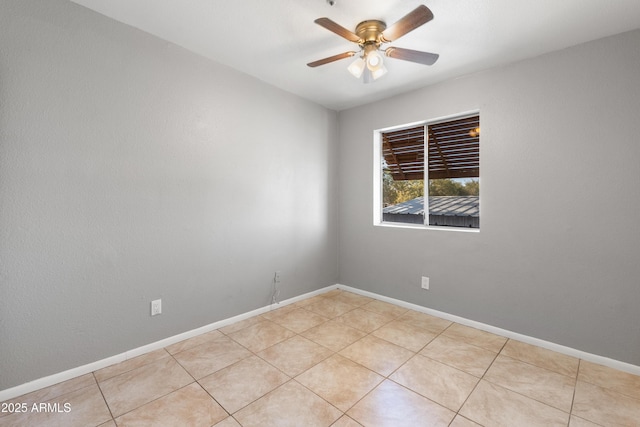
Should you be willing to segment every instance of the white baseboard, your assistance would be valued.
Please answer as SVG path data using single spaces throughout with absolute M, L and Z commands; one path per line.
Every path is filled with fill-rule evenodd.
M 304 299 L 328 292 L 334 289 L 339 289 L 351 292 L 445 319 L 454 322 L 554 351 L 633 374 L 640 375 L 640 366 L 630 364 L 557 344 L 464 318 L 428 308 L 411 303 L 340 284 L 336 284 L 270 305 L 198 328 L 91 363 L 29 382 L 18 386 L 0 391 L 0 402 L 4 401 L 65 381 L 84 375 L 109 366 L 168 346 L 178 342 L 237 322 L 296 302 Z
M 225 319 L 161 340 L 94 362 L 22 384 L 5 390 L 0 390 L 0 403 L 7 400 L 84 375 L 95 371 L 130 359 L 168 346 L 184 340 L 237 322 L 294 303 L 298 301 L 337 289 L 337 285 L 333 285 L 288 299 L 279 303 L 266 306 L 229 318 Z
M 640 375 L 640 366 L 597 355 L 536 338 L 489 325 L 447 313 L 431 309 L 411 303 L 362 290 L 341 284 L 337 284 L 338 289 L 347 291 L 397 305 L 406 308 L 425 313 L 467 326 L 496 334 L 505 337 L 574 357 L 636 375 Z

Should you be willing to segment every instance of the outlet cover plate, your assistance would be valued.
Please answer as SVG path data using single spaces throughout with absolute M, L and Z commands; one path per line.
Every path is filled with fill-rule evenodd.
M 157 299 L 159 300 L 153 300 L 151 303 L 151 316 L 153 316 L 158 315 L 162 313 L 162 310 L 161 299 Z
M 422 276 L 421 285 L 422 289 L 429 290 L 429 277 Z

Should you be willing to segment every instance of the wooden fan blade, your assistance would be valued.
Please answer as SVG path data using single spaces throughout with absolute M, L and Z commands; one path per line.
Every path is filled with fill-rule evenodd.
M 381 38 L 382 42 L 390 42 L 399 38 L 433 19 L 433 14 L 430 9 L 423 5 L 421 5 L 411 12 L 389 27 L 382 33 Z
M 361 43 L 362 39 L 354 33 L 331 20 L 331 19 L 324 17 L 323 18 L 319 18 L 314 21 L 315 23 L 340 36 L 352 42 Z
M 419 51 L 409 49 L 390 47 L 385 50 L 385 55 L 392 58 L 418 63 L 426 65 L 432 65 L 436 62 L 440 55 L 432 53 Z
M 315 67 L 336 61 L 350 57 L 354 56 L 357 53 L 354 51 L 348 51 L 350 52 L 346 52 L 336 55 L 319 60 L 306 64 L 310 67 Z

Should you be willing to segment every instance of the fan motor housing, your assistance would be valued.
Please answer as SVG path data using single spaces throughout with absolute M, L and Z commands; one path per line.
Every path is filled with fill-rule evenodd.
M 380 39 L 382 32 L 386 29 L 386 25 L 384 22 L 377 20 L 368 20 L 362 22 L 357 25 L 355 33 L 358 36 L 364 41 L 362 44 L 372 43 L 380 44 L 381 40 Z

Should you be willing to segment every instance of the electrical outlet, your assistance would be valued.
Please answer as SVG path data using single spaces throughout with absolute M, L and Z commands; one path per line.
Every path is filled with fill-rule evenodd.
M 157 299 L 159 300 L 153 300 L 151 303 L 151 316 L 153 316 L 158 315 L 162 313 L 162 310 L 161 299 Z
M 276 283 L 280 283 L 281 281 L 281 273 L 280 271 L 276 271 L 274 275 L 274 282 Z
M 421 288 L 427 290 L 429 290 L 429 277 L 422 276 L 421 284 Z

